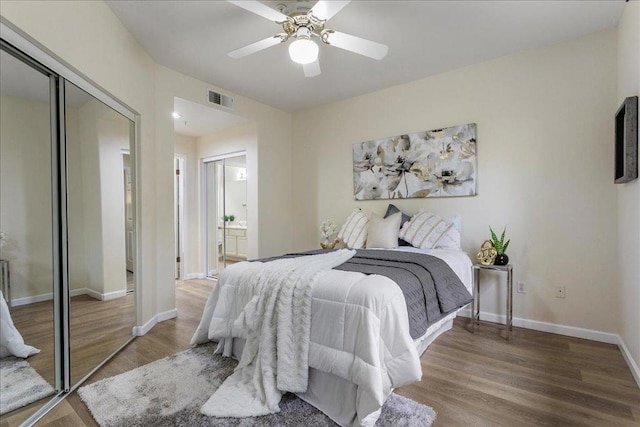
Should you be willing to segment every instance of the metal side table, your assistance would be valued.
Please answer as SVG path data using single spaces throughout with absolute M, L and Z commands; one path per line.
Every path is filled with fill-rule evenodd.
M 5 260 L 0 260 L 0 280 L 1 286 L 0 288 L 6 301 L 8 306 L 11 307 L 11 292 L 10 277 L 9 262 Z
M 475 331 L 475 325 L 479 324 L 480 316 L 480 270 L 489 270 L 503 272 L 507 272 L 507 300 L 506 305 L 507 313 L 506 318 L 507 340 L 509 342 L 512 329 L 512 322 L 513 318 L 512 314 L 513 302 L 513 268 L 512 264 L 502 265 L 489 265 L 475 264 L 472 266 L 474 282 L 474 297 L 472 317 L 472 322 Z

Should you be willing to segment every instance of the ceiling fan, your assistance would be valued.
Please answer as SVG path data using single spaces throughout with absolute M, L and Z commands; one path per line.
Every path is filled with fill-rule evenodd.
M 258 1 L 236 1 L 228 0 L 228 2 L 272 21 L 282 26 L 283 32 L 227 53 L 231 58 L 241 58 L 284 42 L 290 39 L 295 39 L 289 46 L 289 55 L 292 60 L 303 65 L 305 77 L 313 77 L 321 74 L 318 58 L 319 47 L 313 40 L 317 38 L 327 45 L 333 46 L 368 57 L 379 60 L 385 57 L 388 51 L 388 46 L 362 38 L 326 28 L 325 23 L 347 5 L 351 1 L 320 0 L 308 11 L 295 10 L 287 14 L 285 4 L 278 5 L 280 12 Z

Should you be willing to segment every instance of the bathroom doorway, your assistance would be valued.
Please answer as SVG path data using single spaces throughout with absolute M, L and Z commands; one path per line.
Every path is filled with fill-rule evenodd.
M 247 165 L 245 152 L 238 152 L 204 159 L 202 165 L 204 186 L 203 191 L 203 215 L 204 221 L 203 228 L 204 234 L 205 272 L 207 277 L 217 277 L 224 268 L 233 263 L 246 260 L 248 251 L 247 238 Z

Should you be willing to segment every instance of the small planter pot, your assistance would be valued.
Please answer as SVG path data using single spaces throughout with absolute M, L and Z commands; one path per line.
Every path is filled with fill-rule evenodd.
M 495 259 L 494 264 L 495 265 L 507 265 L 509 261 L 509 257 L 505 254 L 498 254 Z

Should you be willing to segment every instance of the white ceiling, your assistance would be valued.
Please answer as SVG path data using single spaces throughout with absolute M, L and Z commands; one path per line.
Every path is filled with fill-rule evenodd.
M 590 1 L 353 1 L 327 23 L 326 27 L 389 45 L 389 53 L 381 62 L 322 44 L 319 58 L 323 74 L 317 77 L 305 78 L 301 66 L 290 61 L 285 43 L 241 59 L 227 57 L 228 52 L 282 31 L 278 25 L 224 1 L 108 0 L 108 5 L 156 62 L 214 85 L 290 112 L 298 111 L 362 94 L 520 51 L 559 42 L 616 26 L 624 7 L 624 0 Z M 278 1 L 264 1 L 272 7 Z

